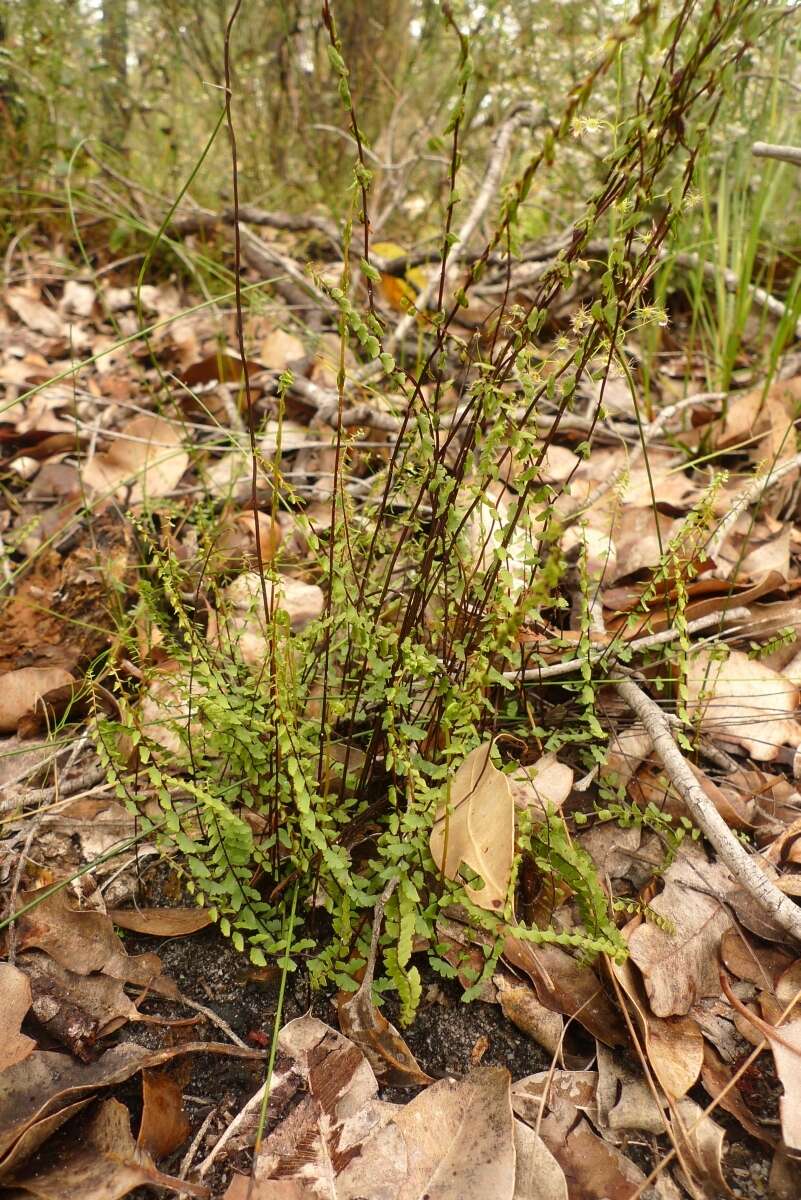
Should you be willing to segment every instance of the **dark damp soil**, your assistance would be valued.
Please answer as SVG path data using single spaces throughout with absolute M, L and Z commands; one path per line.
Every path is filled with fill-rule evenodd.
M 507 1066 L 514 1080 L 549 1067 L 548 1054 L 504 1017 L 500 1006 L 478 1002 L 463 1004 L 459 985 L 441 980 L 420 961 L 424 997 L 412 1027 L 401 1031 L 424 1071 L 435 1077 L 464 1074 L 476 1063 Z M 252 980 L 248 961 L 213 926 L 191 936 L 167 940 L 128 934 L 125 939 L 129 953 L 155 951 L 183 994 L 215 1012 L 247 1045 L 268 1048 L 278 1002 L 278 979 Z M 194 1160 L 200 1162 L 263 1080 L 264 1064 L 195 1053 L 186 1059 L 185 1106 L 194 1134 L 213 1107 L 218 1107 Z M 737 1123 L 722 1111 L 714 1116 L 727 1130 L 726 1176 L 734 1195 L 745 1200 L 764 1200 L 771 1156 L 759 1143 L 744 1135 Z M 309 1013 L 336 1027 L 337 1017 L 333 994 L 312 993 L 302 968 L 288 978 L 282 1022 Z M 642 1140 L 633 1134 L 622 1150 L 647 1174 L 669 1148 L 662 1138 Z M 223 1195 L 234 1169 L 246 1170 L 249 1162 L 242 1153 L 216 1167 L 205 1180 L 216 1200 Z M 130 1026 L 124 1036 L 155 1045 L 165 1044 L 165 1029 L 157 1026 Z M 140 1110 L 140 1083 L 134 1078 L 118 1095 L 134 1112 L 134 1131 Z M 226 1041 L 225 1033 L 205 1020 L 192 1031 L 192 1040 Z M 145 1006 L 163 1016 L 187 1017 L 187 1010 L 155 998 Z M 409 1101 L 416 1089 L 382 1088 L 380 1097 L 399 1104 Z M 187 1146 L 159 1165 L 165 1173 L 177 1173 Z M 764 1116 L 775 1116 L 777 1089 L 766 1088 Z M 383 1012 L 398 1024 L 397 1003 L 389 996 Z M 152 1194 L 142 1188 L 130 1195 L 141 1200 Z M 708 1099 L 701 1093 L 697 1098 L 704 1105 Z
M 158 1165 L 163 1173 L 178 1175 L 185 1152 L 206 1118 L 212 1115 L 192 1162 L 197 1167 L 263 1081 L 279 995 L 278 973 L 254 972 L 246 956 L 236 951 L 214 925 L 192 935 L 169 939 L 127 933 L 123 936 L 128 953 L 156 952 L 162 960 L 164 972 L 176 982 L 182 994 L 219 1017 L 247 1046 L 265 1052 L 261 1061 L 198 1053 L 177 1059 L 173 1069 L 179 1073 L 191 1135 L 186 1144 Z M 505 1018 L 499 1005 L 461 1002 L 461 988 L 438 977 L 420 960 L 424 996 L 412 1027 L 401 1031 L 422 1068 L 433 1077 L 464 1074 L 476 1063 L 507 1066 L 514 1080 L 547 1068 L 551 1061 L 546 1052 Z M 135 1040 L 152 1048 L 187 1041 L 230 1042 L 225 1032 L 203 1015 L 154 995 L 143 1002 L 142 1012 L 177 1022 L 196 1015 L 198 1023 L 188 1028 L 131 1023 L 118 1034 L 120 1040 Z M 758 1142 L 752 1141 L 726 1113 L 714 1114 L 727 1131 L 726 1175 L 734 1194 L 744 1200 L 761 1200 L 766 1197 L 770 1155 Z M 313 993 L 302 967 L 288 977 L 282 1023 L 308 1013 L 336 1027 L 338 1023 L 333 993 Z M 247 1171 L 248 1161 L 244 1152 L 227 1159 L 224 1153 L 204 1181 L 215 1200 L 223 1196 L 235 1168 Z M 647 1174 L 667 1149 L 662 1140 L 632 1136 L 623 1149 Z M 112 1092 L 131 1111 L 134 1136 L 141 1116 L 141 1078 L 136 1076 Z M 158 869 L 150 878 L 142 904 L 152 905 L 173 902 Z M 752 1103 L 753 1110 L 775 1119 L 779 1083 L 767 1080 L 764 1106 Z M 379 1093 L 383 1099 L 403 1104 L 413 1097 L 416 1089 L 385 1088 Z M 383 1012 L 398 1026 L 397 1003 L 389 996 Z M 129 1193 L 136 1200 L 148 1200 L 154 1193 L 147 1187 Z M 589 1038 L 578 1047 L 589 1063 L 594 1048 Z M 65 1127 L 65 1135 L 84 1126 L 85 1113 Z
M 441 980 L 420 961 L 424 997 L 413 1025 L 402 1033 L 423 1069 L 434 1077 L 465 1074 L 476 1062 L 507 1067 L 515 1079 L 548 1067 L 549 1055 L 505 1018 L 499 1006 L 480 1002 L 462 1003 L 460 986 Z M 255 979 L 246 956 L 237 952 L 214 926 L 187 937 L 164 939 L 127 933 L 124 942 L 129 954 L 155 952 L 183 994 L 215 1013 L 250 1047 L 268 1049 L 272 1033 L 279 991 L 279 978 Z M 187 1077 L 184 1087 L 185 1107 L 194 1134 L 212 1109 L 218 1107 L 194 1160 L 200 1163 L 228 1125 L 263 1082 L 265 1063 L 193 1053 L 184 1060 Z M 282 1022 L 310 1013 L 337 1028 L 338 1023 L 333 994 L 312 993 L 302 968 L 288 977 Z M 165 1045 L 170 1027 L 134 1024 L 126 1029 L 123 1036 L 152 1046 Z M 222 1196 L 236 1164 L 242 1170 L 247 1164 L 241 1157 L 233 1163 L 225 1161 L 203 1181 L 211 1186 L 214 1198 Z M 154 996 L 143 1005 L 143 1011 L 176 1020 L 193 1015 L 186 1008 Z M 114 1093 L 131 1109 L 134 1132 L 141 1112 L 141 1085 L 136 1077 Z M 182 1039 L 228 1041 L 224 1032 L 205 1019 L 190 1030 L 181 1030 Z M 381 1099 L 405 1104 L 417 1089 L 382 1088 Z M 177 1173 L 188 1144 L 158 1165 L 164 1173 Z M 397 1007 L 390 998 L 384 1010 L 388 1018 L 398 1023 Z M 143 1188 L 129 1194 L 137 1200 L 153 1194 Z

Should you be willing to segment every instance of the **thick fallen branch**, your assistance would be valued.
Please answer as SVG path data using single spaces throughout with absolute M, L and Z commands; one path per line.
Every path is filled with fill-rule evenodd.
M 690 815 L 735 878 L 757 901 L 776 924 L 801 943 L 801 909 L 776 886 L 759 864 L 758 857 L 749 853 L 726 824 L 696 778 L 673 737 L 667 717 L 660 707 L 630 678 L 615 683 L 618 693 L 640 722 L 652 740 L 654 752 L 662 763 L 668 777 L 686 805 Z
M 762 142 L 755 142 L 752 147 L 752 154 L 756 157 L 772 159 L 788 163 L 797 166 L 801 166 L 801 148 L 788 145 L 774 144 Z

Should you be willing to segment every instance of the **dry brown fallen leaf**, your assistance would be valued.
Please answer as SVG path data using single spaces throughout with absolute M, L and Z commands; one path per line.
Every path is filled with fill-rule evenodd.
M 745 393 L 735 393 L 730 396 L 723 416 L 713 431 L 713 443 L 718 450 L 723 449 L 745 451 L 754 462 L 766 460 L 776 464 L 792 457 L 795 452 L 795 438 L 794 423 L 795 411 L 801 391 L 801 380 L 797 377 L 791 380 L 776 382 L 767 391 L 761 386 Z
M 58 1052 L 36 1050 L 24 1060 L 8 1068 L 0 1074 L 0 1178 L 5 1181 L 6 1176 L 41 1145 L 72 1114 L 74 1103 L 102 1089 L 126 1080 L 145 1067 L 157 1067 L 180 1055 L 200 1052 L 257 1060 L 264 1059 L 260 1052 L 214 1042 L 193 1042 L 154 1051 L 134 1043 L 119 1043 L 92 1063 L 77 1062 L 71 1055 Z
M 191 1126 L 183 1109 L 182 1089 L 176 1078 L 165 1070 L 143 1069 L 142 1074 L 143 1108 L 136 1146 L 157 1161 L 168 1156 L 185 1143 L 191 1131 Z
M 372 971 L 355 993 L 339 993 L 337 1008 L 341 1031 L 363 1052 L 374 1072 L 383 1085 L 396 1086 L 423 1086 L 434 1081 L 420 1067 L 409 1047 L 396 1028 L 378 1009 L 372 999 Z
M 685 1096 L 677 1103 L 671 1124 L 680 1162 L 687 1167 L 692 1181 L 686 1189 L 699 1200 L 710 1195 L 715 1196 L 716 1200 L 734 1196 L 723 1174 L 723 1160 L 725 1131 L 703 1112 L 700 1106 Z M 692 1187 L 691 1183 L 698 1184 L 698 1189 Z
M 32 287 L 6 288 L 3 295 L 4 302 L 29 329 L 53 338 L 65 337 L 67 326 L 55 310 L 43 303 L 38 294 Z
M 570 1200 L 564 1172 L 541 1138 L 530 1126 L 515 1118 L 514 1123 L 514 1139 L 516 1162 L 514 1200 Z
M 735 649 L 725 660 L 715 659 L 710 651 L 700 651 L 690 656 L 687 668 L 687 711 L 692 722 L 699 722 L 702 730 L 717 739 L 727 739 L 743 746 L 756 761 L 771 761 L 777 757 L 782 745 L 798 746 L 801 741 L 801 724 L 793 717 L 798 707 L 799 694 L 797 687 L 781 674 Z
M 704 1043 L 704 1062 L 701 1075 L 701 1081 L 706 1092 L 722 1108 L 731 1114 L 748 1134 L 767 1145 L 773 1147 L 777 1145 L 778 1140 L 771 1130 L 761 1125 L 747 1106 L 739 1084 L 742 1080 L 734 1082 L 734 1068 L 726 1063 L 710 1044 Z
M 710 886 L 707 860 L 702 850 L 696 844 L 683 846 L 674 862 L 663 875 L 664 890 L 649 905 L 669 924 L 667 929 L 646 920 L 628 935 L 631 960 L 642 973 L 650 1007 L 657 1017 L 668 1017 L 688 1014 L 696 999 L 719 995 L 718 955 L 721 939 L 733 921 L 727 909 L 716 896 L 707 895 L 703 889 Z
M 125 993 L 123 981 L 101 974 L 82 975 L 66 969 L 42 951 L 29 950 L 18 955 L 16 963 L 29 979 L 32 993 L 32 1012 L 44 1030 L 56 1041 L 64 1045 L 78 1058 L 89 1062 L 94 1056 L 94 1048 L 98 1039 L 114 1032 L 128 1021 L 138 1019 L 139 1013 L 134 1003 Z
M 494 767 L 490 760 L 492 745 L 490 741 L 473 750 L 464 760 L 451 781 L 447 800 L 440 806 L 430 836 L 431 854 L 438 868 L 451 880 L 457 879 L 462 862 L 479 875 L 484 883 L 484 888 L 466 887 L 467 896 L 478 906 L 499 913 L 506 904 L 514 857 L 514 802 L 508 778 Z
M 501 973 L 497 973 L 493 979 L 498 991 L 498 999 L 504 1016 L 551 1054 L 556 1056 L 561 1048 L 564 1023 L 562 1016 L 541 1004 L 531 986 L 520 983 Z
M 71 279 L 66 281 L 61 298 L 60 307 L 63 312 L 69 313 L 86 319 L 91 316 L 95 301 L 95 288 L 90 284 Z
M 685 1095 L 698 1079 L 703 1063 L 704 1040 L 697 1022 L 689 1016 L 671 1018 L 664 1020 L 654 1015 L 648 1004 L 642 983 L 630 961 L 616 964 L 610 960 L 608 967 L 628 1000 L 630 1016 L 639 1030 L 647 1059 L 659 1084 L 667 1095 L 674 1099 Z
M 596 1093 L 599 1120 L 603 1128 L 615 1131 L 643 1130 L 658 1135 L 665 1132 L 666 1124 L 663 1111 L 668 1102 L 663 1097 L 660 1105 L 657 1101 L 641 1071 L 632 1067 L 622 1055 L 614 1053 L 602 1044 L 598 1042 L 597 1053 L 598 1083 Z
M 221 611 L 212 612 L 209 618 L 208 639 L 212 645 L 228 651 L 236 650 L 246 664 L 261 668 L 268 652 L 269 644 L 265 618 L 261 576 L 256 572 L 246 572 L 235 579 L 223 590 Z M 292 630 L 300 631 L 323 613 L 324 595 L 320 587 L 282 574 L 275 585 L 271 580 L 264 580 L 268 603 L 288 615 Z
M 87 976 L 95 972 L 102 972 L 111 978 L 147 987 L 176 1000 L 178 993 L 175 983 L 163 975 L 161 960 L 152 952 L 129 957 L 108 916 L 96 911 L 83 911 L 72 908 L 63 888 L 49 894 L 46 888 L 21 895 L 19 908 L 32 901 L 38 901 L 35 906 L 18 917 L 16 924 L 17 949 L 21 952 L 31 947 L 43 950 L 60 965 L 75 974 Z
M 269 370 L 284 371 L 291 363 L 296 362 L 306 357 L 306 351 L 302 342 L 299 338 L 280 329 L 275 329 L 262 340 L 259 347 L 259 359 Z
M 574 773 L 570 767 L 558 760 L 555 754 L 550 753 L 543 756 L 531 765 L 521 767 L 508 777 L 515 805 L 519 808 L 528 808 L 535 821 L 544 821 L 549 812 L 558 812 L 570 794 L 572 788 Z
M 553 1010 L 566 1016 L 572 1016 L 599 1040 L 610 1046 L 624 1045 L 627 1039 L 625 1027 L 615 1007 L 611 1002 L 597 974 L 590 967 L 579 963 L 560 947 L 545 943 L 538 946 L 509 935 L 504 942 L 503 959 L 513 967 L 526 973 L 533 983 L 540 1003 Z
M 187 908 L 158 908 L 108 909 L 106 913 L 115 926 L 128 930 L 160 937 L 175 937 L 188 935 L 207 927 L 212 921 L 207 909 L 196 906 Z
M 443 1200 L 484 1200 L 491 1196 L 496 1200 L 513 1199 L 515 1189 L 515 1154 L 509 1071 L 499 1067 L 477 1067 L 461 1080 L 443 1079 L 432 1085 L 396 1113 L 392 1121 L 406 1143 L 407 1171 L 397 1200 L 413 1200 L 426 1195 Z
M 801 1019 L 782 1025 L 774 1031 L 762 1022 L 759 1027 L 761 1033 L 768 1039 L 774 1058 L 777 1075 L 784 1090 L 780 1101 L 780 1115 L 783 1140 L 788 1149 L 801 1152 Z
M 148 1185 L 203 1198 L 210 1194 L 208 1189 L 164 1174 L 157 1170 L 149 1154 L 137 1148 L 131 1135 L 129 1111 L 115 1099 L 107 1099 L 101 1106 L 90 1122 L 77 1146 L 74 1139 L 64 1140 L 50 1153 L 46 1150 L 38 1161 L 27 1171 L 18 1172 L 7 1181 L 7 1186 L 19 1190 L 16 1194 L 30 1195 L 41 1200 L 118 1200 L 137 1187 Z
M 210 565 L 215 570 L 232 572 L 257 569 L 259 562 L 259 551 L 262 564 L 270 562 L 274 558 L 282 539 L 282 529 L 279 523 L 273 521 L 271 514 L 260 511 L 258 515 L 258 544 L 256 539 L 257 516 L 252 510 L 236 513 L 222 524 L 216 540 L 214 554 Z
M 84 485 L 101 494 L 121 494 L 122 485 L 132 484 L 129 502 L 136 503 L 165 496 L 174 489 L 187 469 L 189 457 L 184 449 L 180 430 L 172 423 L 158 416 L 144 414 L 133 418 L 124 425 L 107 450 L 95 453 L 84 466 L 82 476 Z
M 36 1041 L 21 1033 L 21 1025 L 31 1005 L 31 989 L 29 981 L 25 973 L 9 963 L 0 963 L 0 1072 L 28 1057 L 36 1047 Z
M 515 1145 L 508 1070 L 495 1067 L 477 1067 L 463 1080 L 443 1079 L 422 1091 L 407 1106 L 379 1102 L 377 1081 L 363 1055 L 348 1039 L 312 1017 L 305 1017 L 289 1023 L 280 1034 L 279 1049 L 289 1062 L 273 1076 L 271 1095 L 286 1097 L 288 1088 L 301 1096 L 293 1109 L 286 1098 L 281 1101 L 286 1115 L 267 1138 L 255 1164 L 254 1196 L 261 1200 L 278 1200 L 294 1194 L 319 1200 L 420 1200 L 424 1196 L 440 1200 L 534 1200 L 537 1191 L 515 1192 Z M 247 1194 L 240 1180 L 229 1189 L 227 1200 Z M 529 1154 L 526 1163 L 536 1163 L 536 1157 Z M 564 1200 L 558 1192 L 551 1192 L 555 1200 Z
M 74 679 L 70 672 L 60 667 L 23 667 L 0 676 L 0 732 L 12 732 L 16 730 L 20 720 L 34 709 L 38 701 L 52 691 L 73 685 Z
M 589 1122 L 581 1113 L 586 1112 L 594 1123 L 598 1121 L 596 1096 L 597 1077 L 594 1072 L 558 1072 L 544 1072 L 519 1081 L 512 1088 L 512 1102 L 515 1113 L 528 1124 L 538 1129 L 543 1141 L 564 1172 L 569 1200 L 629 1200 L 646 1179 L 643 1173 L 619 1150 L 594 1133 Z

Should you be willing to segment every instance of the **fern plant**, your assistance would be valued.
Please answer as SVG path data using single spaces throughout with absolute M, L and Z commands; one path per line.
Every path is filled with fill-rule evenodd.
M 340 286 L 317 280 L 335 310 L 340 336 L 335 456 L 327 531 L 305 524 L 276 461 L 260 464 L 274 482 L 273 494 L 302 527 L 307 552 L 304 573 L 323 589 L 322 613 L 297 633 L 280 605 L 281 571 L 262 561 L 248 621 L 259 629 L 263 647 L 256 673 L 247 666 L 222 589 L 208 585 L 221 637 L 210 639 L 182 567 L 146 520 L 140 528 L 148 560 L 139 597 L 143 613 L 158 631 L 162 665 L 155 670 L 146 650 L 137 663 L 145 685 L 171 691 L 172 709 L 150 724 L 134 701 L 116 723 L 101 722 L 100 741 L 119 792 L 166 847 L 177 849 L 188 888 L 255 963 L 304 955 L 312 980 L 352 988 L 370 943 L 370 913 L 389 880 L 397 880 L 381 934 L 386 978 L 410 1020 L 422 992 L 414 951 L 425 948 L 435 969 L 444 969 L 440 918 L 456 907 L 485 937 L 486 963 L 469 996 L 492 971 L 507 934 L 620 958 L 624 950 L 615 915 L 587 857 L 571 840 L 562 818 L 518 822 L 515 848 L 575 897 L 582 926 L 569 930 L 527 926 L 472 904 L 463 878 L 445 878 L 430 857 L 429 834 L 456 764 L 499 728 L 526 739 L 533 725 L 525 693 L 506 676 L 520 664 L 519 633 L 564 607 L 559 491 L 543 475 L 544 454 L 587 377 L 602 388 L 614 364 L 626 371 L 625 333 L 645 320 L 648 283 L 669 232 L 681 213 L 724 85 L 757 22 L 746 0 L 695 4 L 691 19 L 664 22 L 648 7 L 610 39 L 587 79 L 568 96 L 560 122 L 542 135 L 499 195 L 496 225 L 482 252 L 453 267 L 466 101 L 471 85 L 470 43 L 459 30 L 452 110 L 443 136 L 451 145 L 449 189 L 437 276 L 413 312 L 421 336 L 410 354 L 393 336 L 376 305 L 369 235 L 370 174 L 333 15 L 323 7 L 341 101 L 357 148 Z M 639 77 L 630 109 L 621 113 L 600 183 L 552 265 L 543 271 L 524 305 L 502 304 L 480 336 L 468 342 L 453 324 L 492 257 L 510 254 L 525 198 L 580 119 L 590 119 L 593 86 L 623 60 Z M 361 383 L 379 381 L 383 404 L 399 428 L 385 465 L 357 502 L 346 484 L 360 444 L 342 419 L 347 400 L 346 349 L 358 357 Z M 564 694 L 578 697 L 569 728 L 553 742 L 583 747 L 595 764 L 604 756 L 605 734 L 594 709 L 598 674 L 590 655 L 588 590 L 580 672 Z M 603 234 L 609 239 L 596 299 L 568 333 L 549 328 L 549 313 L 582 268 L 587 243 Z M 201 564 L 213 560 L 215 527 L 201 508 L 193 516 Z M 352 279 L 349 252 L 354 223 L 362 230 L 359 280 Z M 297 894 L 294 929 L 284 919 L 284 897 Z M 677 549 L 665 559 L 665 571 L 676 570 Z

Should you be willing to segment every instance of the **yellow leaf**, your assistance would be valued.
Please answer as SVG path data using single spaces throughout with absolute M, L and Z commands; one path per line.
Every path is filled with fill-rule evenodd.
M 466 887 L 467 896 L 478 906 L 498 913 L 504 908 L 512 872 L 514 853 L 514 804 L 509 780 L 490 763 L 491 741 L 472 751 L 463 761 L 451 783 L 449 801 L 440 806 L 430 837 L 430 849 L 435 862 L 449 879 L 456 879 L 462 862 L 480 875 L 484 883 L 483 888 Z

